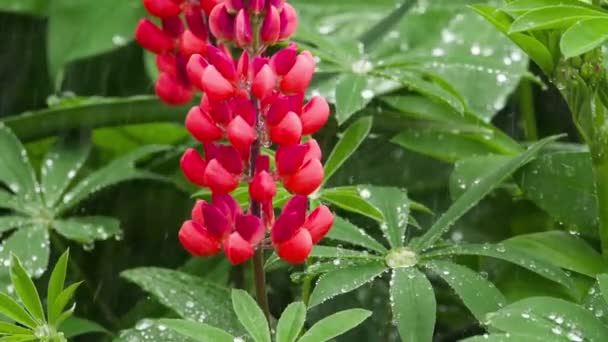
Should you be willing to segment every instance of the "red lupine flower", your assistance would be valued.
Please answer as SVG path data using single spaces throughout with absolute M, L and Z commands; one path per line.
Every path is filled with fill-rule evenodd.
M 176 16 L 181 13 L 181 8 L 178 4 L 171 0 L 143 0 L 144 6 L 149 13 L 154 16 L 161 18 Z
M 139 44 L 146 49 L 158 54 L 166 53 L 172 51 L 175 46 L 175 41 L 166 33 L 163 30 L 147 19 L 141 19 L 136 28 L 135 37 Z
M 300 115 L 300 119 L 302 123 L 302 135 L 310 135 L 315 133 L 324 126 L 328 119 L 330 114 L 330 110 L 329 106 L 327 102 L 323 97 L 319 96 L 314 96 L 302 109 L 302 111 Z
M 215 6 L 209 15 L 209 27 L 211 32 L 214 36 L 220 40 L 226 41 L 230 41 L 234 39 L 234 17 L 229 14 L 228 8 L 226 4 L 222 4 Z
M 287 146 L 282 146 L 277 150 L 276 157 L 277 168 L 279 177 L 286 189 L 293 193 L 300 195 L 308 195 L 314 192 L 322 183 L 324 176 L 324 172 L 321 163 L 321 152 L 319 147 L 315 140 L 311 139 L 307 143 L 303 144 Z
M 331 228 L 334 219 L 332 214 L 326 206 L 322 205 L 317 208 L 306 218 L 306 211 L 308 199 L 304 196 L 295 196 L 287 202 L 280 216 L 276 221 L 271 230 L 271 239 L 279 257 L 288 262 L 297 264 L 304 262 L 312 250 L 312 246 L 321 240 Z
M 252 43 L 253 39 L 253 34 L 249 15 L 248 14 L 245 9 L 240 9 L 235 19 L 235 35 L 237 46 L 242 47 L 247 47 Z
M 184 223 L 179 233 L 180 242 L 190 253 L 196 256 L 209 256 L 219 253 L 223 245 L 224 252 L 231 263 L 236 265 L 244 262 L 253 256 L 255 247 L 263 239 L 264 229 L 261 220 L 257 217 L 249 214 L 244 215 L 238 203 L 229 195 L 213 195 L 212 204 L 202 201 L 198 201 L 192 211 L 192 219 Z
M 157 94 L 165 103 L 173 105 L 179 105 L 187 103 L 191 101 L 192 97 L 192 93 L 191 89 L 187 86 L 181 83 L 176 76 L 170 74 L 165 72 L 160 74 L 159 78 L 156 83 L 155 90 Z
M 298 23 L 298 19 L 297 14 L 294 8 L 288 3 L 284 3 L 280 15 L 280 34 L 279 39 L 282 40 L 288 39 L 294 34 L 297 29 Z
M 205 144 L 205 159 L 202 159 L 196 150 L 191 148 L 186 150 L 181 160 L 181 168 L 187 178 L 196 185 L 209 187 L 213 193 L 224 194 L 229 193 L 237 188 L 241 176 L 244 170 L 244 166 L 239 153 L 234 147 L 225 145 Z

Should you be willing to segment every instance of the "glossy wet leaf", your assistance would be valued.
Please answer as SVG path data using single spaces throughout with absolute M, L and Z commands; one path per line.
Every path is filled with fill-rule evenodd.
M 141 319 L 133 328 L 121 331 L 116 338 L 111 341 L 116 342 L 123 342 L 144 341 L 147 339 L 152 341 L 175 342 L 197 342 L 197 340 L 187 337 L 169 328 L 161 322 L 149 319 Z
M 334 216 L 334 223 L 326 238 L 339 241 L 366 248 L 379 253 L 384 253 L 388 250 L 383 245 L 370 236 L 362 229 L 356 226 L 350 222 L 338 216 Z
M 358 148 L 369 133 L 372 127 L 373 121 L 372 117 L 368 116 L 358 120 L 348 127 L 328 157 L 324 164 L 325 172 L 325 182 L 327 182 L 331 177 Z
M 356 327 L 368 318 L 371 314 L 371 312 L 363 309 L 351 309 L 338 312 L 317 322 L 297 341 L 300 342 L 323 342 L 328 341 Z
M 383 259 L 366 251 L 361 251 L 346 249 L 342 247 L 324 246 L 320 245 L 316 245 L 310 253 L 310 257 L 321 258 L 334 258 L 338 260 L 343 259 Z
M 276 342 L 294 342 L 299 335 L 304 325 L 306 316 L 306 305 L 302 302 L 296 302 L 288 305 L 279 318 L 276 329 Z
M 14 299 L 2 292 L 0 292 L 0 313 L 5 316 L 23 325 L 31 328 L 35 328 L 38 324 L 27 311 L 14 300 Z
M 239 320 L 255 341 L 260 342 L 269 342 L 271 341 L 269 328 L 264 313 L 253 298 L 245 291 L 236 289 L 232 289 L 232 306 Z
M 45 316 L 37 289 L 19 260 L 15 255 L 12 255 L 11 264 L 11 269 L 10 271 L 12 283 L 19 298 L 31 315 L 40 322 L 45 322 Z
M 479 321 L 483 323 L 486 314 L 496 311 L 506 304 L 506 300 L 502 293 L 488 280 L 476 272 L 464 266 L 447 261 L 436 260 L 425 264 L 424 267 L 429 269 L 444 280 L 455 292 L 464 304 Z
M 25 148 L 9 128 L 4 125 L 0 124 L 0 182 L 4 184 L 14 193 L 26 201 L 41 202 L 40 194 L 35 190 L 39 188 Z
M 376 24 L 367 30 L 364 34 L 359 37 L 359 41 L 364 45 L 365 50 L 371 51 L 372 47 L 380 42 L 390 31 L 396 25 L 401 21 L 406 13 L 411 10 L 416 3 L 416 0 L 407 0 L 400 3 L 394 11 L 393 11 Z
M 555 29 L 568 27 L 578 21 L 586 19 L 606 17 L 608 14 L 593 9 L 576 6 L 567 6 L 556 6 L 544 7 L 527 12 L 516 18 L 512 24 L 509 32 L 512 33 L 525 31 L 540 30 Z
M 309 301 L 309 308 L 321 304 L 327 300 L 341 294 L 349 292 L 373 280 L 385 272 L 386 268 L 383 262 L 372 262 L 367 264 L 352 266 L 328 273 L 320 277 L 316 284 Z
M 579 0 L 513 0 L 515 1 L 510 1 L 503 7 L 500 9 L 506 12 L 518 14 L 541 8 L 554 6 L 559 5 L 575 6 L 580 7 L 597 9 L 597 8 L 583 1 Z
M 451 198 L 455 200 L 468 189 L 476 185 L 480 181 L 480 177 L 501 167 L 508 162 L 511 158 L 510 156 L 490 154 L 491 155 L 475 156 L 463 159 L 456 162 L 453 170 L 450 176 L 450 181 L 449 185 Z
M 411 244 L 414 249 L 421 250 L 432 246 L 444 233 L 448 231 L 453 224 L 476 204 L 495 188 L 501 184 L 506 178 L 510 176 L 521 167 L 535 158 L 542 148 L 553 141 L 557 140 L 560 136 L 554 136 L 542 140 L 532 145 L 524 152 L 516 156 L 499 168 L 481 177 L 475 186 L 471 187 L 456 200 L 448 209 L 429 229 L 425 234 Z
M 336 118 L 339 124 L 341 124 L 348 120 L 352 115 L 365 107 L 365 106 L 374 96 L 373 92 L 368 94 L 366 90 L 369 92 L 372 90 L 367 90 L 368 83 L 366 75 L 360 74 L 345 74 L 338 82 L 336 88 Z
M 606 274 L 602 274 L 597 276 L 599 287 L 601 291 L 601 293 L 607 304 L 608 302 L 608 273 Z
M 242 332 L 242 328 L 233 311 L 230 299 L 230 291 L 226 288 L 208 282 L 200 278 L 176 271 L 151 267 L 149 268 L 140 268 L 124 271 L 121 275 L 131 282 L 135 283 L 165 306 L 172 309 L 183 318 L 208 324 L 228 331 L 237 335 Z
M 60 292 L 48 311 L 48 321 L 53 323 L 51 324 L 61 325 L 61 323 L 71 315 L 75 307 L 65 310 L 68 305 L 72 300 L 76 292 L 82 283 L 83 282 L 78 282 L 72 284 L 68 286 Z
M 462 342 L 544 342 L 549 340 L 554 341 L 553 339 L 556 338 L 554 335 L 535 335 L 535 336 L 519 334 L 520 333 L 509 333 L 507 334 L 485 334 L 481 336 L 477 336 L 469 338 L 462 340 Z
M 436 303 L 434 290 L 431 284 L 424 274 L 415 268 L 397 268 L 393 270 L 390 290 L 392 311 L 402 341 L 432 342 L 436 318 Z
M 10 216 L 0 216 L 0 232 L 5 232 L 14 228 L 20 228 L 24 226 L 33 224 L 31 218 L 23 216 L 12 215 Z
M 361 191 L 356 188 L 350 187 L 338 187 L 336 188 L 323 189 L 320 193 L 320 199 L 336 206 L 340 208 L 351 212 L 358 213 L 378 221 L 383 221 L 384 217 L 381 211 L 370 203 L 362 196 Z M 366 192 L 363 190 L 364 196 Z
M 106 240 L 113 237 L 119 236 L 122 232 L 120 228 L 120 222 L 115 218 L 100 216 L 87 216 L 83 217 L 74 217 L 66 219 L 53 221 L 52 225 L 53 229 L 66 238 L 84 244 L 90 244 L 97 240 Z
M 184 336 L 192 339 L 196 341 L 205 342 L 211 341 L 224 342 L 234 342 L 234 337 L 222 330 L 206 324 L 199 322 L 177 319 L 163 319 L 159 320 L 159 324 L 172 330 Z
M 4 240 L 0 246 L 0 282 L 5 284 L 9 277 L 9 267 L 11 254 L 16 255 L 21 261 L 28 274 L 35 278 L 40 277 L 45 271 L 47 267 L 49 257 L 50 249 L 49 233 L 46 227 L 34 226 L 26 226 L 17 230 Z
M 583 54 L 599 46 L 608 39 L 608 13 L 605 18 L 591 19 L 578 22 L 573 25 L 564 33 L 560 42 L 560 47 L 565 58 L 569 58 Z
M 391 247 L 395 248 L 403 246 L 407 227 L 410 210 L 410 205 L 409 200 L 405 191 L 398 188 L 373 186 L 368 188 L 369 196 L 368 200 L 377 208 L 382 212 L 384 219 L 380 224 L 380 228 L 385 238 L 389 243 Z

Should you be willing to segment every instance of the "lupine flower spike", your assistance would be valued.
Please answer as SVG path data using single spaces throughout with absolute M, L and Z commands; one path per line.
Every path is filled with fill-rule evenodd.
M 136 28 L 135 37 L 144 48 L 156 54 L 160 75 L 155 88 L 159 97 L 170 106 L 191 103 L 195 92 L 202 92 L 200 103 L 191 107 L 184 124 L 192 136 L 202 144 L 202 154 L 194 148 L 187 149 L 181 160 L 181 167 L 186 178 L 195 185 L 211 189 L 212 202 L 198 201 L 194 206 L 191 219 L 185 222 L 179 232 L 179 238 L 183 246 L 194 256 L 211 256 L 223 251 L 231 263 L 238 264 L 249 260 L 259 248 L 274 247 L 281 258 L 292 263 L 303 263 L 309 255 L 313 246 L 325 236 L 333 224 L 333 215 L 325 205 L 320 206 L 307 215 L 309 195 L 313 194 L 323 182 L 324 174 L 321 149 L 314 139 L 303 141 L 303 137 L 316 133 L 328 120 L 330 109 L 326 100 L 318 95 L 305 102 L 305 94 L 314 74 L 316 63 L 310 51 L 300 51 L 294 43 L 270 56 L 264 55 L 268 46 L 287 40 L 294 34 L 298 24 L 298 17 L 293 7 L 284 0 L 144 0 L 144 6 L 151 15 L 159 19 L 160 26 L 147 19 L 142 19 Z M 293 195 L 276 220 L 272 201 L 277 193 L 277 182 Z M 243 183 L 247 183 L 250 197 L 250 210 L 245 213 L 230 194 Z M 261 153 L 261 146 L 276 146 L 275 169 L 271 168 L 271 157 Z M 230 46 L 241 48 L 236 58 Z

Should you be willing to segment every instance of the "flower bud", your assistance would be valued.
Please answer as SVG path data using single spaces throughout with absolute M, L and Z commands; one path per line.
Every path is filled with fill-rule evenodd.
M 205 55 L 207 50 L 208 42 L 205 40 L 203 40 L 192 33 L 190 30 L 186 30 L 180 37 L 180 51 L 182 55 L 188 58 L 194 54 L 198 54 Z
M 289 102 L 288 98 L 282 95 L 279 95 L 270 106 L 267 112 L 266 116 L 266 120 L 269 125 L 277 125 L 285 116 L 289 111 Z
M 223 2 L 225 0 L 199 0 L 199 2 L 202 8 L 207 15 L 211 15 L 210 14 L 215 7 Z
M 162 18 L 174 16 L 178 16 L 181 12 L 181 9 L 179 5 L 170 0 L 144 0 L 143 2 L 144 6 L 148 12 L 152 15 L 156 17 Z
M 206 167 L 206 163 L 195 149 L 189 147 L 184 153 L 180 161 L 180 165 L 183 172 L 186 178 L 193 183 L 197 185 L 202 187 L 206 186 L 203 177 Z
M 223 133 L 217 126 L 209 115 L 201 110 L 199 106 L 193 106 L 189 112 L 185 120 L 185 126 L 192 136 L 202 143 L 210 143 L 219 140 L 223 137 Z
M 280 32 L 279 39 L 282 40 L 288 39 L 294 34 L 297 29 L 298 23 L 298 17 L 296 12 L 294 8 L 289 4 L 285 3 L 282 10 L 280 14 Z
M 311 194 L 319 188 L 323 181 L 324 175 L 324 171 L 321 162 L 317 159 L 311 159 L 298 171 L 291 175 L 283 177 L 283 183 L 286 189 L 295 194 L 306 196 Z
M 208 30 L 203 18 L 203 12 L 199 6 L 188 6 L 185 12 L 185 18 L 188 25 L 189 30 L 196 36 L 202 40 L 208 41 Z
M 255 175 L 252 181 L 249 186 L 249 193 L 252 199 L 255 201 L 262 203 L 267 201 L 271 201 L 274 196 L 276 196 L 276 184 L 272 176 L 266 171 L 261 171 Z
M 178 81 L 177 77 L 167 73 L 161 73 L 156 83 L 155 88 L 156 93 L 163 102 L 170 105 L 181 105 L 190 102 L 192 98 L 192 90 L 182 84 Z
M 314 96 L 304 107 L 300 116 L 302 124 L 302 135 L 309 135 L 315 133 L 324 126 L 328 119 L 330 114 L 330 110 L 329 106 L 327 102 L 323 97 L 319 96 Z
M 230 97 L 234 94 L 234 88 L 232 84 L 221 75 L 218 71 L 212 64 L 206 67 L 202 77 L 202 86 L 204 92 L 211 98 L 217 100 L 224 100 Z
M 280 145 L 290 145 L 299 143 L 300 141 L 302 129 L 301 122 L 298 116 L 292 112 L 288 112 L 285 116 L 278 124 L 270 128 L 270 137 L 272 141 Z
M 280 87 L 281 91 L 287 94 L 304 93 L 311 81 L 315 70 L 315 62 L 311 55 L 306 51 L 298 55 L 294 64 L 287 74 L 284 75 L 280 83 Z
M 174 40 L 161 29 L 149 20 L 147 19 L 143 19 L 138 22 L 135 33 L 135 38 L 141 46 L 150 51 L 159 54 L 164 54 L 172 51 L 175 46 Z
M 281 23 L 280 19 L 280 15 L 278 11 L 274 6 L 270 6 L 264 18 L 260 32 L 260 37 L 263 43 L 270 45 L 274 44 L 278 41 L 280 33 Z
M 183 224 L 179 232 L 178 237 L 181 243 L 186 250 L 194 256 L 202 257 L 215 255 L 221 251 L 221 246 L 219 241 L 207 233 L 203 226 L 193 221 L 185 221 Z
M 235 34 L 236 42 L 237 46 L 242 47 L 246 47 L 252 44 L 253 38 L 253 34 L 249 16 L 246 12 L 245 9 L 241 9 L 238 13 L 235 20 Z
M 252 83 L 251 90 L 252 94 L 259 99 L 263 99 L 270 95 L 274 89 L 277 82 L 277 78 L 274 72 L 269 65 L 264 65 L 260 71 L 256 75 Z
M 204 89 L 203 88 L 202 81 L 202 76 L 205 69 L 208 65 L 207 61 L 199 54 L 195 54 L 190 57 L 186 66 L 187 75 L 190 81 L 194 86 L 200 90 Z
M 215 6 L 211 12 L 209 18 L 209 24 L 210 30 L 213 35 L 220 40 L 227 41 L 232 41 L 234 38 L 234 19 L 228 12 L 228 10 L 225 4 L 220 4 Z

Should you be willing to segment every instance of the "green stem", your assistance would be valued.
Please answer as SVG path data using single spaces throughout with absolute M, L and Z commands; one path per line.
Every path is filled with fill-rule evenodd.
M 599 223 L 599 234 L 601 239 L 603 255 L 608 258 L 608 158 L 604 158 L 601 159 L 593 158 L 593 173 L 598 201 Z
M 308 306 L 312 289 L 312 277 L 305 277 L 303 281 L 302 290 L 302 300 L 304 304 Z
M 536 119 L 535 115 L 534 102 L 533 96 L 532 85 L 530 81 L 525 79 L 522 79 L 519 86 L 519 107 L 525 139 L 528 141 L 534 141 L 538 140 L 538 135 Z

